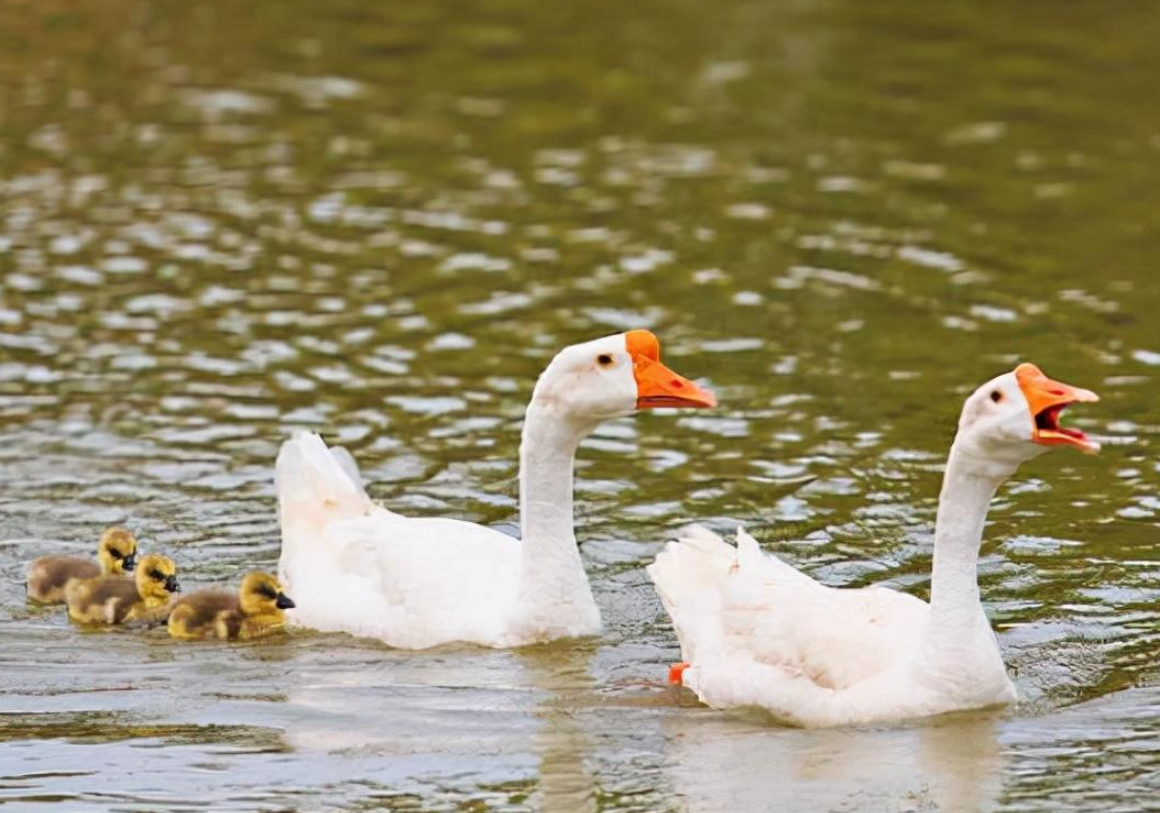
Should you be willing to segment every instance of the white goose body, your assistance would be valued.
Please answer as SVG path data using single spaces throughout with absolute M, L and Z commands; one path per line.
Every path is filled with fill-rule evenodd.
M 1031 365 L 1022 365 L 1016 371 L 994 379 L 968 399 L 947 467 L 937 515 L 930 603 L 887 588 L 842 589 L 826 586 L 761 550 L 755 540 L 739 528 L 736 547 L 704 528 L 695 527 L 665 549 L 648 569 L 676 630 L 685 663 L 674 667 L 673 676 L 713 707 L 759 706 L 787 724 L 816 727 L 884 722 L 1014 702 L 1016 689 L 1007 676 L 998 643 L 981 605 L 977 581 L 977 561 L 987 509 L 996 490 L 1022 462 L 1041 453 L 1046 445 L 1069 444 L 1094 452 L 1099 446 L 1077 431 L 1058 427 L 1058 413 L 1071 402 L 1096 400 L 1094 394 L 1051 381 Z
M 572 506 L 573 458 L 580 441 L 602 420 L 653 406 L 713 406 L 713 396 L 660 364 L 657 339 L 645 331 L 633 331 L 564 349 L 539 379 L 525 418 L 520 453 L 521 536 L 519 540 L 487 527 L 455 519 L 406 517 L 378 506 L 367 496 L 353 459 L 344 449 L 328 449 L 317 435 L 302 432 L 284 444 L 275 467 L 282 540 L 279 577 L 294 596 L 298 608 L 287 615 L 291 623 L 311 628 L 377 638 L 395 647 L 418 649 L 453 642 L 508 647 L 599 632 L 601 621 L 574 538 Z

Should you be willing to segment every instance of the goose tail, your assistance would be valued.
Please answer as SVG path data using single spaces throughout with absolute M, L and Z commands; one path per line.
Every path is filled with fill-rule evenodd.
M 295 548 L 321 536 L 325 525 L 335 520 L 362 516 L 374 507 L 363 486 L 355 461 L 347 450 L 340 447 L 328 448 L 318 434 L 302 431 L 296 433 L 282 445 L 276 461 L 275 481 L 282 538 L 282 562 L 295 552 Z
M 682 661 L 695 661 L 697 650 L 714 637 L 714 628 L 718 623 L 720 611 L 720 586 L 736 563 L 737 549 L 715 533 L 702 526 L 693 525 L 680 531 L 677 540 L 669 543 L 652 564 L 646 568 L 672 621 L 682 652 Z

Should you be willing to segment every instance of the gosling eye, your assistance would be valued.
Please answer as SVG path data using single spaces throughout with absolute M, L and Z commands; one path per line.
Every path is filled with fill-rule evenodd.
M 109 552 L 113 559 L 124 559 L 124 554 L 116 550 L 110 550 Z
M 166 579 L 166 576 L 158 570 L 155 569 L 150 571 L 149 576 L 152 580 L 163 581 Z
M 608 354 L 600 354 L 597 358 L 597 363 L 602 367 L 608 367 L 612 365 L 614 361 L 612 355 Z
M 1003 401 L 1004 396 L 999 390 L 995 390 L 991 392 L 990 397 L 991 401 L 995 403 L 999 403 Z
M 258 591 L 262 596 L 271 600 L 276 600 L 278 596 L 277 595 L 277 591 L 268 586 L 262 586 Z

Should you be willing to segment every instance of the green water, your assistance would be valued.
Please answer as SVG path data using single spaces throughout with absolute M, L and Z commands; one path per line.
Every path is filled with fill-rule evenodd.
M 43 0 L 0 4 L 0 806 L 14 810 L 326 810 L 611 811 L 1132 810 L 1160 791 L 1157 669 L 1160 518 L 1158 269 L 1160 162 L 1160 6 L 1148 2 L 1094 3 L 637 2 L 177 2 Z M 105 524 L 124 523 L 178 560 L 185 584 L 234 582 L 245 568 L 274 565 L 279 551 L 271 466 L 291 429 L 310 426 L 354 451 L 377 498 L 393 509 L 514 527 L 518 426 L 536 374 L 561 345 L 630 327 L 653 327 L 673 368 L 712 384 L 723 404 L 715 413 L 642 416 L 605 426 L 579 454 L 577 533 L 607 629 L 599 639 L 509 653 L 459 647 L 411 654 L 343 636 L 300 633 L 256 645 L 173 645 L 163 634 L 85 633 L 23 601 L 24 564 L 44 552 L 88 551 Z M 1026 466 L 994 503 L 981 568 L 982 591 L 1024 702 L 1011 711 L 891 729 L 805 732 L 773 728 L 757 717 L 707 710 L 663 683 L 676 641 L 641 566 L 690 518 L 725 531 L 741 520 L 768 548 L 831 584 L 886 583 L 925 596 L 937 483 L 963 396 L 1021 359 L 1104 396 L 1069 419 L 1105 442 L 1098 459 L 1059 450 Z

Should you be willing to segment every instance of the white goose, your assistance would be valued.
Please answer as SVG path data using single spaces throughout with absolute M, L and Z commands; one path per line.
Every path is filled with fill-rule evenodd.
M 1059 426 L 1059 414 L 1071 403 L 1099 400 L 1094 393 L 1055 382 L 1029 363 L 984 384 L 966 401 L 948 461 L 937 514 L 930 603 L 887 588 L 841 589 L 825 586 L 759 548 L 755 540 L 739 528 L 736 548 L 706 529 L 694 526 L 678 541 L 670 543 L 648 569 L 674 625 L 685 663 L 674 665 L 669 680 L 690 687 L 704 703 L 717 708 L 757 706 L 792 726 L 816 727 L 880 722 L 1011 703 L 1017 694 L 1007 675 L 998 644 L 980 602 L 976 568 L 986 514 L 995 491 L 1021 464 L 1057 444 L 1097 453 L 1100 445 L 1079 431 Z
M 653 407 L 713 407 L 713 394 L 666 368 L 660 361 L 659 342 L 649 331 L 636 330 L 565 348 L 553 359 L 535 386 L 522 431 L 519 478 L 521 541 L 487 527 L 455 519 L 406 517 L 380 507 L 367 496 L 352 457 L 343 448 L 328 449 L 316 434 L 300 433 L 283 445 L 276 463 L 276 481 L 282 537 L 279 577 L 298 603 L 288 616 L 290 623 L 324 631 L 338 631 L 378 638 L 396 647 L 418 649 L 458 641 L 505 648 L 600 631 L 600 619 L 573 535 L 573 457 L 581 440 L 603 421 Z

